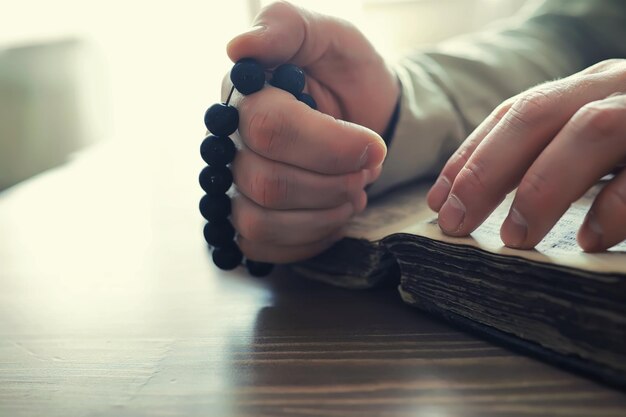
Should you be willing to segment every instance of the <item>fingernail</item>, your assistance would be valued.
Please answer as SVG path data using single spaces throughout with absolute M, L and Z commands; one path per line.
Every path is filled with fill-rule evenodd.
M 369 159 L 369 155 L 370 149 L 372 145 L 371 143 L 368 143 L 360 157 L 359 164 L 359 168 L 362 168 L 366 166 Z
M 441 229 L 447 233 L 456 233 L 460 228 L 464 219 L 466 211 L 465 207 L 463 204 L 455 195 L 451 194 L 439 212 L 438 222 Z
M 227 45 L 227 49 L 229 49 L 233 43 L 237 41 L 242 36 L 251 35 L 255 36 L 259 36 L 263 34 L 267 27 L 263 25 L 256 25 L 239 34 L 229 41 Z
M 440 176 L 429 191 L 427 198 L 431 205 L 431 208 L 436 211 L 439 211 L 447 198 L 451 188 L 451 184 L 449 180 L 444 176 Z
M 587 250 L 596 250 L 601 247 L 603 232 L 602 228 L 597 219 L 597 217 L 593 211 L 590 211 L 587 216 L 585 223 L 584 245 Z
M 507 236 L 507 246 L 515 248 L 520 248 L 526 239 L 528 226 L 525 219 L 516 208 L 512 208 L 503 226 L 503 234 Z
M 267 26 L 263 25 L 255 25 L 244 32 L 241 34 L 260 34 L 267 29 Z

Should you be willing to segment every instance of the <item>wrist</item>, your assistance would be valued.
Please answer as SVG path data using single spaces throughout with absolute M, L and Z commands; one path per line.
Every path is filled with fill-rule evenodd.
M 401 102 L 402 96 L 401 88 L 399 88 L 395 105 L 392 113 L 388 121 L 385 129 L 382 133 L 381 136 L 385 143 L 388 148 L 390 147 L 396 128 L 399 119 Z M 399 85 L 399 78 L 398 83 Z
M 390 66 L 385 63 L 383 63 L 385 72 L 384 77 L 385 82 L 383 86 L 384 95 L 382 93 L 379 103 L 377 120 L 375 122 L 377 126 L 373 126 L 373 130 L 381 136 L 388 145 L 395 130 L 395 126 L 397 122 L 399 111 L 399 107 L 401 96 L 401 85 L 397 75 Z

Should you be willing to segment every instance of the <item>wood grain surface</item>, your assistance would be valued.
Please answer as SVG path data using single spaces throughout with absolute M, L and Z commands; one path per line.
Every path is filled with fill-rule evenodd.
M 110 146 L 94 149 L 67 166 L 0 194 L 0 416 L 285 416 L 626 416 L 626 395 L 491 344 L 436 321 L 403 304 L 394 288 L 366 291 L 349 291 L 302 279 L 281 269 L 269 278 L 255 279 L 238 272 L 224 274 L 211 266 L 201 237 L 202 220 L 197 213 L 199 163 L 182 155 L 150 154 L 150 164 L 137 166 L 141 151 Z

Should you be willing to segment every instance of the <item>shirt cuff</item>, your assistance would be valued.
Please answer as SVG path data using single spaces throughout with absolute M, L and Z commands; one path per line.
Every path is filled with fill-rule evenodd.
M 401 85 L 401 95 L 398 119 L 393 138 L 385 138 L 389 145 L 387 156 L 383 164 L 383 170 L 379 179 L 368 188 L 368 196 L 375 197 L 398 186 L 419 178 L 435 174 L 458 145 L 465 132 L 463 124 L 446 94 L 421 65 L 406 58 L 395 69 Z

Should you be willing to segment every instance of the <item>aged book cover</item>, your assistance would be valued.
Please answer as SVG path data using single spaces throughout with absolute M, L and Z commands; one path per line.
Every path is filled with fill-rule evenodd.
M 428 186 L 422 183 L 401 188 L 370 204 L 367 210 L 350 224 L 347 237 L 316 258 L 292 266 L 297 272 L 308 277 L 350 288 L 367 288 L 380 285 L 398 285 L 400 295 L 405 302 L 458 325 L 555 363 L 586 374 L 611 384 L 626 388 L 626 241 L 604 253 L 592 254 L 582 252 L 576 242 L 576 233 L 601 183 L 575 203 L 535 250 L 523 251 L 504 247 L 499 236 L 499 230 L 511 204 L 512 196 L 508 197 L 483 225 L 468 238 L 453 238 L 442 234 L 436 222 L 436 215 L 426 207 L 425 196 Z

